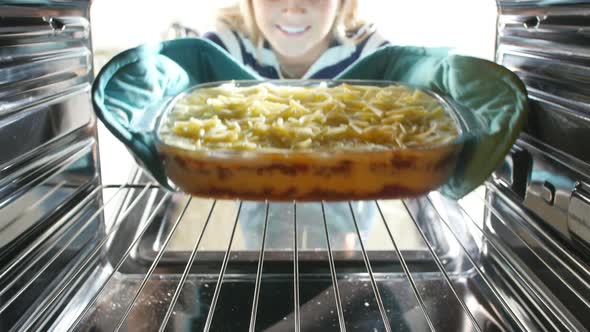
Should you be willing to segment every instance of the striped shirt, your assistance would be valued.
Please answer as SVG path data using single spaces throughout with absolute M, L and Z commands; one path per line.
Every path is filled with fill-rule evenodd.
M 249 39 L 239 32 L 232 30 L 224 24 L 219 24 L 217 31 L 205 33 L 203 37 L 215 43 L 224 49 L 234 57 L 237 61 L 241 63 L 256 77 L 262 79 L 281 79 L 285 78 L 280 69 L 280 65 L 274 52 L 266 40 L 261 53 L 261 57 L 260 62 L 257 58 L 257 49 Z M 316 60 L 302 77 L 302 79 L 329 79 L 336 76 L 358 59 L 389 43 L 379 34 L 375 31 L 374 25 L 369 24 L 360 28 L 356 34 L 363 33 L 369 28 L 369 36 L 356 45 L 349 45 L 343 44 L 336 40 L 332 41 L 328 49 Z

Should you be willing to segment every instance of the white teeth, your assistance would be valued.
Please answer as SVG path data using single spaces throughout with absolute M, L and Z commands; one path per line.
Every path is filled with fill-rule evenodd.
M 284 31 L 288 33 L 300 33 L 305 31 L 306 29 L 306 27 L 292 27 L 279 25 L 279 28 Z

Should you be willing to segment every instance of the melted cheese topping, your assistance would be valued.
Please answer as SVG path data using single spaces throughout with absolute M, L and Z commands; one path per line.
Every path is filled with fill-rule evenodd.
M 226 84 L 215 87 L 198 89 L 177 101 L 161 129 L 161 137 L 165 143 L 191 150 L 215 149 L 252 150 L 306 150 L 323 151 L 368 149 L 375 150 L 434 146 L 451 142 L 458 136 L 458 130 L 454 121 L 437 99 L 422 91 L 398 85 L 382 87 L 363 85 L 340 84 L 331 88 L 323 83 L 316 87 L 284 86 L 262 83 L 254 86 L 240 87 L 233 84 Z

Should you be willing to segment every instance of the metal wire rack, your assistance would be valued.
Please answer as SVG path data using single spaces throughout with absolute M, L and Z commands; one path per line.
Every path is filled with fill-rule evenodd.
M 584 331 L 583 315 L 590 307 L 590 269 L 534 222 L 531 217 L 510 207 L 500 190 L 491 184 L 459 201 L 451 201 L 435 192 L 415 200 L 327 203 L 268 203 L 203 200 L 165 191 L 151 183 L 96 187 L 39 239 L 0 270 L 0 318 L 21 330 L 114 331 L 128 330 L 279 331 L 394 331 L 505 330 L 514 331 L 561 330 Z M 70 257 L 58 278 L 50 282 L 43 301 L 27 302 L 41 280 L 46 280 L 62 259 L 90 229 L 93 234 L 79 253 Z

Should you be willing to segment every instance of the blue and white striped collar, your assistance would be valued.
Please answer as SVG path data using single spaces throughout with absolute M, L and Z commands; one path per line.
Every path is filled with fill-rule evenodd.
M 258 50 L 251 40 L 238 31 L 231 30 L 226 24 L 220 23 L 216 32 L 206 34 L 204 38 L 209 38 L 218 43 L 228 51 L 237 60 L 246 66 L 256 76 L 260 78 L 284 78 L 281 71 L 280 65 L 275 53 L 266 40 L 261 51 L 260 59 L 256 58 Z M 379 47 L 387 43 L 375 30 L 374 24 L 367 24 L 359 29 L 356 33 L 364 33 L 369 28 L 369 36 L 359 44 L 343 44 L 336 40 L 333 40 L 328 49 L 312 64 L 308 70 L 302 77 L 303 79 L 314 78 L 330 78 L 335 76 L 353 62 L 359 58 L 373 51 Z

